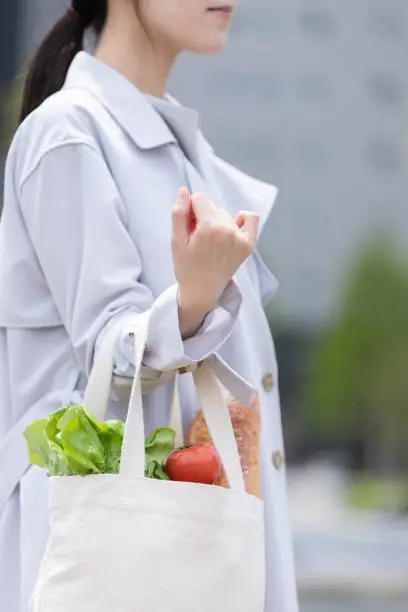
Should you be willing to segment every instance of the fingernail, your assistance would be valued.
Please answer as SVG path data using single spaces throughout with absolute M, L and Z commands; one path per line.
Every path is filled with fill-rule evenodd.
M 183 188 L 180 189 L 179 194 L 180 199 L 184 202 L 187 203 L 189 199 L 189 193 L 187 189 L 183 187 Z

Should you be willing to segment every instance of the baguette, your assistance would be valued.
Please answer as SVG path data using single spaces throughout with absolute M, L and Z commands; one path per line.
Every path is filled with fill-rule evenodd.
M 228 398 L 228 405 L 232 424 L 237 445 L 244 477 L 245 486 L 247 493 L 251 494 L 261 499 L 259 459 L 260 417 L 260 403 L 258 394 L 254 394 L 252 398 L 249 406 L 244 406 L 231 397 Z M 207 427 L 203 413 L 200 411 L 193 421 L 188 432 L 186 442 L 188 444 L 196 444 L 208 442 L 212 442 L 211 436 Z M 223 469 L 220 476 L 214 484 L 225 488 L 229 488 L 229 484 Z

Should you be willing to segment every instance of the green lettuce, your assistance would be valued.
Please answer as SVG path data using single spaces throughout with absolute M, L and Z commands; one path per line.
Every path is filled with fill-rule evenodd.
M 68 405 L 62 409 L 52 414 L 48 418 L 35 421 L 25 429 L 24 434 L 28 449 L 29 460 L 31 464 L 47 469 L 49 476 L 59 476 L 99 474 L 118 474 L 124 433 L 124 422 L 114 420 L 99 422 L 80 405 Z M 174 450 L 175 440 L 175 432 L 169 428 L 158 428 L 145 441 L 145 451 L 146 455 L 145 470 L 146 477 L 164 480 L 168 479 L 164 466 L 167 456 Z
M 146 457 L 145 462 L 145 473 L 147 477 L 163 480 L 169 480 L 164 468 L 165 462 L 170 452 L 174 450 L 175 440 L 175 431 L 169 428 L 160 428 L 153 431 L 151 435 L 145 440 L 145 453 Z

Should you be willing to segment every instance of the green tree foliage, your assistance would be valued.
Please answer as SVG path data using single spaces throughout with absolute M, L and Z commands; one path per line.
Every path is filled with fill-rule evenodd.
M 21 103 L 22 87 L 22 80 L 18 77 L 11 85 L 6 95 L 1 97 L 2 103 L 2 107 L 1 111 L 3 128 L 2 133 L 2 138 L 1 147 L 3 151 L 7 148 L 10 142 L 18 123 L 18 117 Z
M 313 425 L 321 435 L 337 441 L 360 440 L 364 446 L 367 468 L 408 469 L 408 267 L 390 248 L 390 241 L 381 240 L 368 244 L 349 278 L 340 315 L 334 327 L 318 345 L 313 359 L 308 398 Z

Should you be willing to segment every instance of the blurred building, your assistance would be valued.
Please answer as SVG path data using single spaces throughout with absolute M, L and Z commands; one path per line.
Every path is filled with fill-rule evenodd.
M 12 3 L 11 6 L 1 2 L 0 7 L 0 59 L 0 91 L 2 92 L 9 82 L 17 68 L 18 29 L 19 17 L 19 8 L 18 3 Z
M 408 134 L 408 74 L 404 67 L 408 44 L 408 3 L 404 0 L 364 0 L 339 2 L 335 0 L 252 0 L 241 4 L 230 46 L 226 53 L 215 60 L 187 60 L 180 64 L 174 83 L 183 96 L 201 109 L 206 130 L 216 148 L 234 162 L 263 178 L 275 182 L 282 191 L 263 241 L 263 250 L 281 282 L 280 308 L 290 322 L 297 324 L 322 323 L 333 310 L 339 297 L 340 282 L 355 251 L 364 237 L 378 228 L 389 228 L 395 237 L 403 241 L 408 227 L 408 171 L 407 156 Z
M 172 79 L 172 91 L 185 103 L 199 109 L 206 134 L 218 152 L 244 169 L 279 186 L 281 195 L 263 238 L 262 248 L 266 258 L 282 283 L 277 305 L 288 325 L 303 326 L 324 323 L 335 309 L 339 299 L 340 283 L 362 240 L 379 228 L 389 229 L 394 237 L 402 241 L 408 225 L 408 177 L 407 166 L 408 120 L 406 54 L 408 50 L 408 4 L 406 0 L 362 0 L 358 2 L 329 0 L 241 0 L 228 50 L 217 59 L 183 57 Z M 24 10 L 22 56 L 26 55 L 49 25 L 66 8 L 67 0 L 23 0 Z
M 8 86 L 17 69 L 18 61 L 18 35 L 19 13 L 19 7 L 18 3 L 3 3 L 0 3 L 0 143 L 3 139 L 4 129 L 4 119 L 2 111 L 2 106 L 7 96 Z M 0 178 L 2 173 L 2 152 L 0 149 Z

